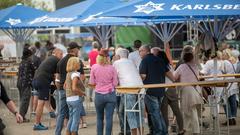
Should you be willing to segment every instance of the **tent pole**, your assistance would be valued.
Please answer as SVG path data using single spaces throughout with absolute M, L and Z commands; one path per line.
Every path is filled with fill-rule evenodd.
M 99 37 L 98 36 L 90 27 L 86 27 L 87 30 L 93 34 L 95 38 L 96 38 L 100 41 Z

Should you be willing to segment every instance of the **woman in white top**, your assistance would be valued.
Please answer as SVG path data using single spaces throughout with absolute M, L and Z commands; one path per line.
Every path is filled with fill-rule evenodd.
M 203 68 L 200 72 L 201 73 L 205 75 L 222 75 L 223 73 L 223 65 L 222 56 L 222 52 L 218 51 L 217 50 L 217 55 L 213 58 L 207 61 Z M 222 98 L 223 91 L 223 87 L 214 87 L 212 88 L 213 92 L 213 95 L 209 96 L 209 103 L 212 104 L 218 104 Z M 219 112 L 219 105 L 216 106 L 218 107 L 211 107 L 210 110 L 211 114 L 213 117 L 217 117 L 217 115 Z M 205 79 L 208 80 L 221 80 L 224 78 L 211 78 L 209 79 Z M 214 61 L 216 61 L 216 68 L 214 65 Z
M 66 79 L 64 85 L 66 92 L 66 99 L 69 110 L 69 120 L 67 126 L 66 135 L 77 135 L 78 131 L 79 124 L 80 120 L 80 113 L 83 108 L 82 107 L 83 97 L 85 94 L 81 91 L 85 89 L 82 82 L 81 81 L 80 77 L 80 73 L 76 71 L 80 69 L 80 62 L 78 57 L 72 57 L 68 60 L 66 69 L 67 73 Z

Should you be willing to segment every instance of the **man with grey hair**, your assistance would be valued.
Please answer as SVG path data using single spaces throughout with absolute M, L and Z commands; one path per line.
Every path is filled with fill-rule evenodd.
M 154 84 L 165 83 L 165 76 L 166 76 L 173 81 L 175 81 L 173 75 L 168 66 L 161 58 L 150 53 L 150 47 L 146 45 L 144 45 L 139 48 L 140 55 L 142 59 L 139 69 L 140 74 L 144 84 Z M 165 93 L 165 88 L 150 88 L 146 90 L 145 103 L 152 122 L 152 131 L 154 135 L 162 135 L 167 134 L 167 130 L 165 122 L 160 110 L 163 97 Z
M 161 48 L 159 47 L 153 47 L 152 49 L 151 47 L 151 52 L 154 56 L 158 56 L 158 55 L 161 50 Z
M 56 72 L 57 64 L 60 59 L 61 59 L 63 54 L 61 50 L 57 48 L 55 49 L 54 50 L 52 56 L 50 56 L 43 61 L 38 68 L 34 75 L 34 78 L 32 83 L 34 88 L 35 89 L 37 90 L 39 94 L 38 97 L 38 102 L 37 106 L 36 111 L 35 125 L 33 126 L 33 130 L 46 130 L 49 128 L 41 124 L 41 120 L 43 111 L 44 104 L 48 103 L 49 99 L 49 91 L 51 82 L 53 81 L 54 75 Z
M 136 67 L 132 61 L 128 59 L 128 50 L 121 48 L 120 48 L 116 50 L 116 55 L 120 56 L 120 59 L 115 61 L 113 64 L 116 70 L 118 75 L 119 85 L 122 86 L 138 86 L 143 85 L 143 83 Z M 131 130 L 131 134 L 133 135 L 137 135 L 137 131 L 141 128 L 143 129 L 140 125 L 139 117 L 141 117 L 141 121 L 143 121 L 143 116 L 139 116 L 139 113 L 135 112 L 127 112 L 127 121 L 129 124 Z M 126 108 L 129 109 L 133 108 L 135 104 L 135 101 L 137 101 L 137 95 L 129 94 L 130 95 L 126 95 L 127 101 Z M 120 106 L 123 107 L 124 105 L 124 98 L 125 97 L 121 96 L 121 101 Z M 142 113 L 140 114 L 144 114 L 144 105 L 142 101 L 141 105 Z

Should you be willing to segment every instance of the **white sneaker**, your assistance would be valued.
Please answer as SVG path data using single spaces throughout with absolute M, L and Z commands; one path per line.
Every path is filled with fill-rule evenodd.
M 82 125 L 83 128 L 87 128 L 87 123 L 85 121 Z

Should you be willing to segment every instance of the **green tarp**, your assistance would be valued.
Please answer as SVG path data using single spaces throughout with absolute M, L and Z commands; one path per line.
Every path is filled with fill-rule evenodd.
M 152 42 L 152 35 L 150 31 L 146 28 L 141 26 L 136 26 L 128 27 L 120 26 L 122 27 L 118 27 L 115 33 L 115 43 L 116 47 L 118 45 L 122 45 L 126 47 L 133 46 L 133 42 L 138 39 L 139 40 L 141 40 L 143 44 L 151 44 Z

